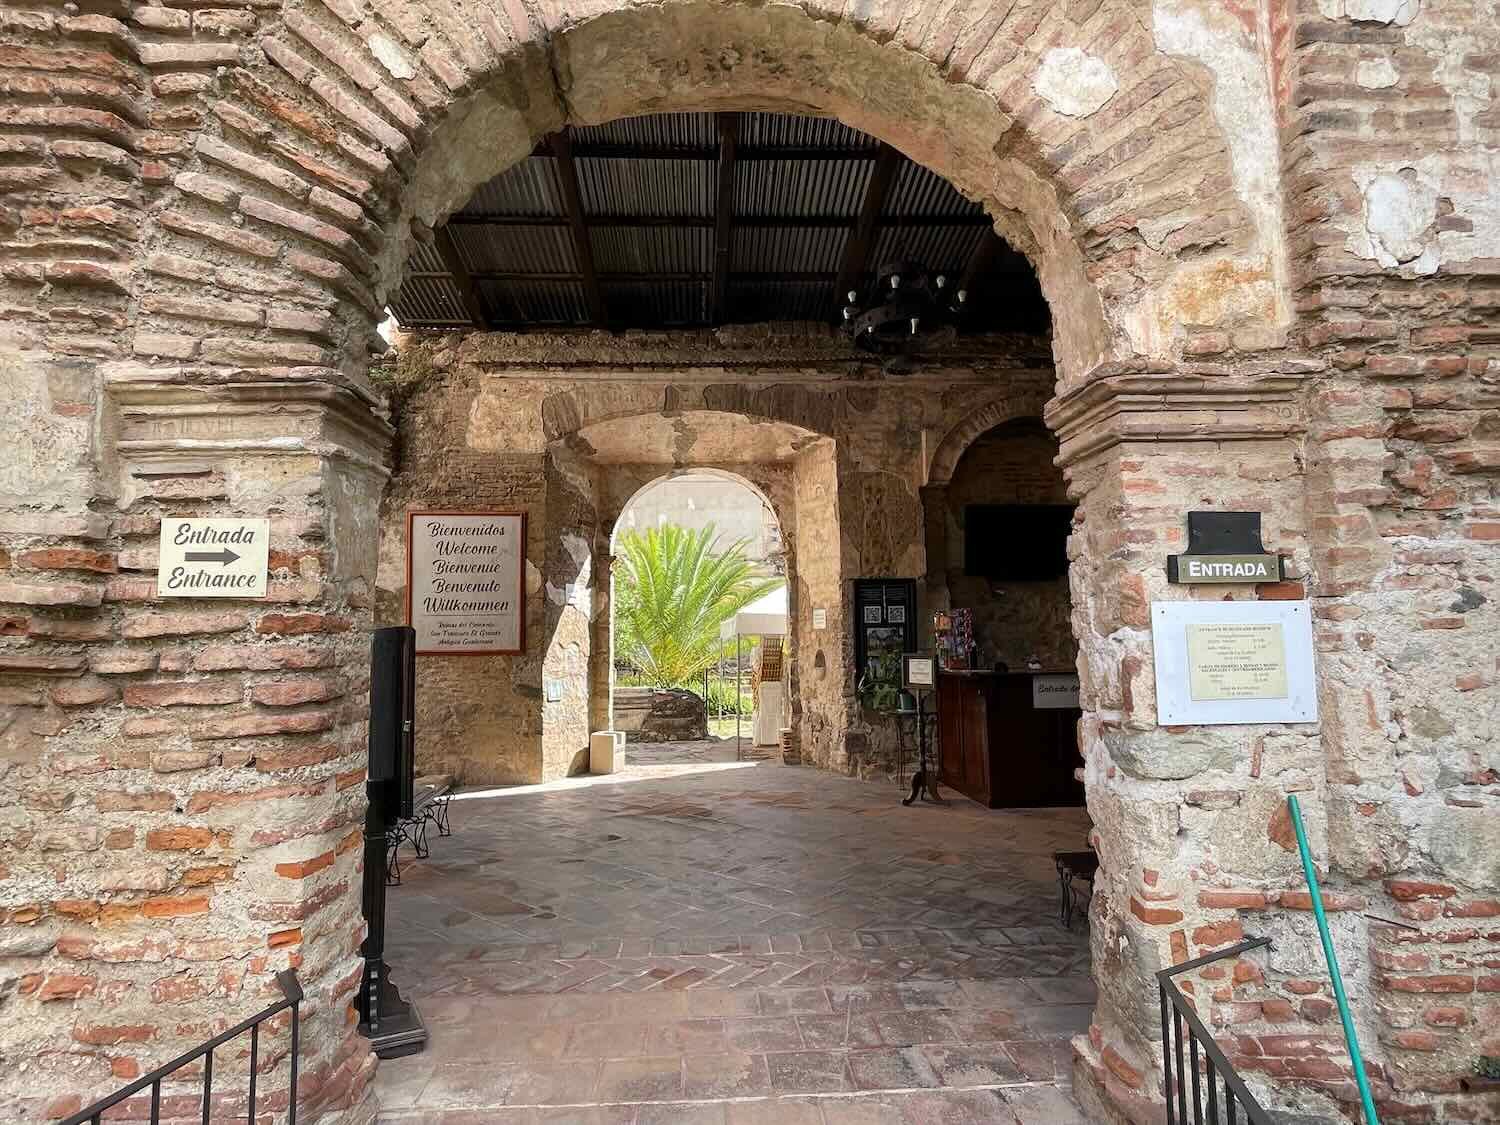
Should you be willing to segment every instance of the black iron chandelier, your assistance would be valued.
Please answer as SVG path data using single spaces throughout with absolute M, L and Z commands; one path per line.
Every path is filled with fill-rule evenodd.
M 856 345 L 865 350 L 884 355 L 901 355 L 927 350 L 951 340 L 956 334 L 956 323 L 964 308 L 968 293 L 943 274 L 930 275 L 926 267 L 918 262 L 908 260 L 881 265 L 868 301 L 861 305 L 858 292 L 851 289 L 846 295 L 848 303 L 843 309 L 844 322 Z

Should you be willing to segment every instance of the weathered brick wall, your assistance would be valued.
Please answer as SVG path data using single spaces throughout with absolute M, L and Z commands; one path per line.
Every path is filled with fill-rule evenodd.
M 371 1073 L 370 1060 L 344 1019 L 357 974 L 368 648 L 355 623 L 370 606 L 376 528 L 367 505 L 348 512 L 345 498 L 379 494 L 384 474 L 258 443 L 254 431 L 272 419 L 244 400 L 229 426 L 168 391 L 132 404 L 93 402 L 126 441 L 149 450 L 104 467 L 115 503 L 93 514 L 14 509 L 3 518 L 0 634 L 0 774 L 10 792 L 0 865 L 0 1051 L 11 1079 L 0 1102 L 0 1118 L 25 1120 L 71 1113 L 85 1093 L 102 1094 L 276 998 L 271 972 L 298 967 L 305 987 L 303 1072 L 309 1108 L 356 1099 Z M 162 516 L 226 513 L 271 519 L 270 588 L 265 601 L 159 599 L 156 594 L 157 530 Z M 285 1019 L 263 1040 L 275 1067 L 260 1076 L 268 1106 L 286 1098 Z M 184 454 L 159 447 L 185 433 L 210 441 L 231 438 L 238 453 Z M 226 1055 L 218 1078 L 226 1092 L 245 1088 L 245 1064 Z

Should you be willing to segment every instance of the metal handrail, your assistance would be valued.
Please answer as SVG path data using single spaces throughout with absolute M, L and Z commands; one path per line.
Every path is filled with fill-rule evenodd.
M 205 1058 L 203 1082 L 202 1125 L 210 1125 L 213 1070 L 213 1050 L 248 1030 L 251 1035 L 248 1100 L 248 1120 L 255 1120 L 257 1068 L 260 1024 L 289 1008 L 291 1013 L 290 1086 L 288 1125 L 295 1125 L 296 1120 L 300 1023 L 300 1006 L 304 993 L 294 970 L 288 969 L 274 974 L 283 994 L 281 1000 L 138 1079 L 111 1095 L 67 1117 L 59 1125 L 99 1125 L 105 1112 L 147 1088 L 151 1088 L 151 1122 L 155 1125 L 160 1121 L 161 1084 L 171 1073 L 201 1058 Z
M 1354 1076 L 1360 1096 L 1366 1125 L 1379 1125 L 1379 1120 L 1360 1048 L 1337 957 L 1323 905 L 1321 892 L 1310 850 L 1297 797 L 1292 794 L 1287 796 L 1287 804 L 1294 829 L 1305 878 L 1326 963 L 1329 973 Z
M 1224 950 L 1177 964 L 1157 973 L 1163 1041 L 1163 1073 L 1168 1125 L 1204 1125 L 1237 1124 L 1236 1108 L 1243 1109 L 1248 1125 L 1274 1125 L 1273 1120 L 1241 1079 L 1173 978 L 1217 961 L 1238 956 L 1253 949 L 1271 946 L 1269 938 L 1253 938 Z M 1188 1064 L 1184 1065 L 1183 1024 L 1188 1030 Z M 1188 1113 L 1187 1076 L 1191 1073 L 1192 1117 Z M 1216 1079 L 1222 1082 L 1224 1089 L 1222 1118 Z M 1177 1079 L 1175 1083 L 1176 1103 L 1174 1107 L 1173 1057 L 1175 1053 Z M 1203 1072 L 1200 1076 L 1200 1048 L 1203 1056 Z M 1206 1078 L 1206 1108 L 1204 1098 Z

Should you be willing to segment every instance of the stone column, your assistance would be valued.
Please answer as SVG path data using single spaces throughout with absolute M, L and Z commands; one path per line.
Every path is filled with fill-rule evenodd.
M 595 542 L 597 525 L 595 466 L 559 446 L 547 456 L 545 522 L 542 529 L 544 554 L 542 637 L 526 647 L 542 654 L 542 781 L 587 771 L 592 713 L 592 668 L 594 589 L 596 578 Z
M 932 613 L 950 608 L 948 543 L 947 527 L 948 487 L 945 483 L 925 485 L 919 492 L 922 506 L 926 565 L 926 572 L 920 604 L 919 645 L 930 650 L 933 644 Z
M 1100 996 L 1090 1034 L 1075 1040 L 1079 1094 L 1102 1119 L 1154 1120 L 1160 1101 L 1160 1024 L 1155 971 L 1234 943 L 1262 919 L 1242 921 L 1235 908 L 1244 887 L 1292 888 L 1297 876 L 1295 857 L 1286 851 L 1282 811 L 1287 791 L 1303 793 L 1313 833 L 1321 838 L 1320 754 L 1314 726 L 1161 727 L 1156 718 L 1150 603 L 1158 600 L 1300 596 L 1300 588 L 1218 586 L 1206 594 L 1166 583 L 1166 555 L 1184 550 L 1187 512 L 1195 509 L 1261 511 L 1267 549 L 1290 557 L 1293 573 L 1303 573 L 1309 561 L 1302 516 L 1296 376 L 1289 374 L 1207 380 L 1182 374 L 1105 376 L 1048 406 L 1048 420 L 1061 439 L 1061 459 L 1082 520 L 1070 542 L 1074 631 L 1079 642 L 1084 717 L 1079 727 L 1094 845 L 1102 861 L 1091 906 L 1092 962 Z M 1199 1011 L 1212 1026 L 1235 1010 L 1263 1019 L 1249 976 L 1243 989 L 1215 992 L 1226 1007 L 1212 1010 L 1205 991 Z
M 359 974 L 361 825 L 364 803 L 370 600 L 375 567 L 376 521 L 390 431 L 373 400 L 325 384 L 279 381 L 194 386 L 172 381 L 171 371 L 107 364 L 97 392 L 98 473 L 87 506 L 42 484 L 34 495 L 12 497 L 0 523 L 0 554 L 11 569 L 0 589 L 5 625 L 0 650 L 0 692 L 6 712 L 0 773 L 13 797 L 0 840 L 4 966 L 0 973 L 0 1055 L 19 1063 L 0 1077 L 0 1116 L 9 1121 L 68 1113 L 274 1000 L 273 972 L 296 967 L 304 988 L 301 1087 L 305 1119 L 363 1104 L 374 1061 L 348 1015 Z M 270 518 L 270 576 L 265 600 L 157 597 L 157 535 L 161 517 L 186 515 Z M 215 1092 L 244 1089 L 244 1067 L 226 1054 L 216 1072 Z M 285 1057 L 259 1080 L 269 1106 L 286 1097 Z M 287 1048 L 283 1027 L 262 1037 L 263 1059 Z

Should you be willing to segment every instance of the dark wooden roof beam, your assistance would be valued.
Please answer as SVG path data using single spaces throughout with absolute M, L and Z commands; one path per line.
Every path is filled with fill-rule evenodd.
M 490 323 L 473 277 L 465 264 L 449 230 L 444 226 L 434 230 L 435 247 L 444 265 L 446 272 L 458 290 L 465 310 L 475 328 L 489 329 Z
M 841 308 L 846 304 L 848 292 L 867 271 L 869 259 L 876 241 L 877 234 L 886 200 L 900 165 L 904 159 L 900 152 L 887 144 L 881 144 L 878 158 L 870 176 L 854 231 L 847 243 L 835 287 L 836 307 Z
M 717 189 L 713 273 L 707 294 L 707 320 L 710 325 L 717 325 L 722 321 L 727 302 L 727 284 L 732 265 L 736 156 L 740 119 L 737 113 L 717 113 L 715 117 L 720 139 L 717 169 Z
M 594 265 L 592 250 L 569 134 L 566 129 L 551 137 L 551 147 L 557 163 L 557 172 L 567 218 L 572 231 L 575 258 L 582 281 L 592 323 L 603 328 L 606 322 L 602 292 Z

